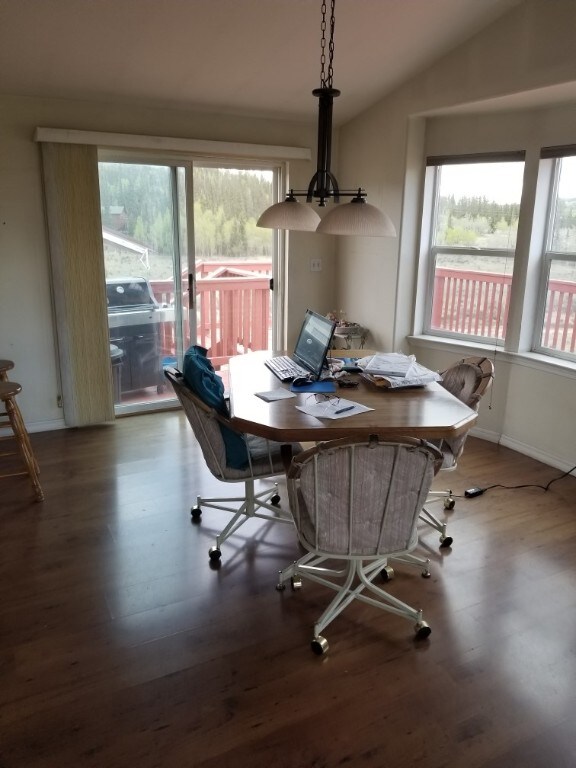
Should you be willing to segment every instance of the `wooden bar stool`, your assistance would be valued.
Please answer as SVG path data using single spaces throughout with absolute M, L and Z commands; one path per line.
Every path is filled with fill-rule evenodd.
M 13 361 L 5 359 L 0 359 L 0 382 L 6 382 L 9 380 L 8 375 L 8 371 L 12 369 L 14 365 Z M 10 428 L 10 423 L 7 417 L 7 413 L 4 411 L 0 413 L 0 428 L 8 426 Z
M 0 359 L 0 381 L 8 381 L 8 376 L 7 372 L 12 369 L 14 365 L 13 361 L 6 359 Z
M 0 436 L 0 440 L 4 441 L 15 439 L 18 450 L 14 451 L 1 452 L 0 457 L 14 456 L 19 454 L 26 467 L 26 470 L 14 471 L 10 470 L 0 473 L 0 477 L 11 477 L 29 474 L 37 501 L 43 501 L 44 495 L 39 480 L 39 470 L 25 425 L 15 398 L 22 388 L 20 384 L 6 380 L 0 380 L 0 399 L 4 409 L 0 416 L 5 417 L 0 423 L 0 427 L 7 427 L 12 431 L 11 435 Z
M 13 361 L 6 359 L 0 359 L 0 382 L 4 381 L 5 382 L 9 381 L 8 371 L 13 369 L 14 365 Z M 33 457 L 36 473 L 39 474 L 40 470 L 37 462 L 35 458 L 27 431 L 25 431 L 25 438 L 29 454 Z M 7 427 L 11 428 L 11 424 L 7 417 L 8 413 L 4 412 L 0 412 L 0 427 Z M 14 406 L 18 413 L 22 422 L 22 419 L 17 403 L 14 400 Z

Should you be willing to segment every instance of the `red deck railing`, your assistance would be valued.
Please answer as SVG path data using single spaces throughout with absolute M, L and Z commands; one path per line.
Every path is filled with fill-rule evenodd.
M 507 324 L 511 278 L 503 274 L 441 268 L 437 268 L 435 275 L 431 328 L 435 330 L 441 330 L 483 337 L 504 338 L 504 330 Z
M 478 336 L 503 339 L 508 318 L 511 277 L 497 273 L 437 268 L 435 278 L 432 317 L 432 329 Z M 549 280 L 541 346 L 559 351 L 572 353 L 576 351 L 576 283 L 571 281 Z
M 231 261 L 199 262 L 196 269 L 196 303 L 197 343 L 206 348 L 215 368 L 227 364 L 230 357 L 249 351 L 264 350 L 268 348 L 271 328 L 270 291 L 271 262 L 263 261 Z M 161 349 L 163 358 L 176 356 L 175 321 L 166 321 L 161 324 Z M 157 302 L 165 306 L 174 306 L 174 286 L 172 280 L 150 280 Z M 188 272 L 182 275 L 182 305 L 185 316 L 189 310 Z M 190 345 L 189 323 L 184 321 L 184 350 Z
M 576 283 L 567 281 L 553 280 L 549 282 L 542 343 L 547 348 L 574 353 L 576 349 Z
M 215 368 L 225 365 L 231 356 L 248 351 L 268 349 L 271 330 L 270 291 L 271 262 L 263 261 L 227 261 L 199 262 L 196 269 L 197 343 L 207 348 Z M 484 337 L 503 339 L 508 317 L 511 277 L 496 273 L 437 268 L 435 278 L 432 319 L 433 329 Z M 542 346 L 552 349 L 572 353 L 576 351 L 576 282 L 554 280 L 549 282 Z M 159 303 L 169 307 L 175 305 L 173 280 L 151 280 L 152 288 Z M 173 320 L 161 323 L 162 357 L 171 357 L 176 355 L 175 326 Z M 183 309 L 185 315 L 189 312 L 188 277 L 186 272 L 182 277 Z M 184 321 L 184 350 L 190 343 L 188 323 Z

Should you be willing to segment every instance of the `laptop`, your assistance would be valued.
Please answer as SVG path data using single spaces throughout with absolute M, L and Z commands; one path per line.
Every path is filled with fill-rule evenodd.
M 299 377 L 307 377 L 312 380 L 319 380 L 326 363 L 326 357 L 331 345 L 336 323 L 329 319 L 311 310 L 307 309 L 292 356 L 275 356 L 265 361 L 266 366 L 282 381 L 290 381 Z

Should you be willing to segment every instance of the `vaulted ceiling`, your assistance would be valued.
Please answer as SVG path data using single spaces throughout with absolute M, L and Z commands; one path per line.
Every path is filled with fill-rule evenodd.
M 0 93 L 134 103 L 304 120 L 314 118 L 318 104 L 310 91 L 320 85 L 320 42 L 321 0 L 0 0 Z M 348 120 L 512 8 L 523 0 L 336 0 L 334 86 L 343 92 L 333 107 L 335 124 Z

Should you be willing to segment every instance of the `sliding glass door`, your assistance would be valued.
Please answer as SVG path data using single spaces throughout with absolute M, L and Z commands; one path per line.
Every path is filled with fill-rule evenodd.
M 183 307 L 179 300 L 182 263 L 180 228 L 180 199 L 185 200 L 185 194 L 178 189 L 178 168 L 163 165 L 111 162 L 99 162 L 102 228 L 105 265 L 108 320 L 116 409 L 122 411 L 147 408 L 173 393 L 167 393 L 163 375 L 163 365 L 171 359 L 176 362 L 182 350 Z
M 214 365 L 225 377 L 229 358 L 234 355 L 271 348 L 272 317 L 274 309 L 271 288 L 277 260 L 277 234 L 269 230 L 256 228 L 256 221 L 261 212 L 274 201 L 273 191 L 275 176 L 273 171 L 195 161 L 193 168 L 194 232 L 195 275 L 193 292 L 198 343 L 206 348 Z
M 279 238 L 276 232 L 256 228 L 257 215 L 275 200 L 278 183 L 278 169 L 231 166 L 204 161 L 175 164 L 100 161 L 99 170 L 111 362 L 115 387 L 115 406 L 118 413 L 167 406 L 174 394 L 165 388 L 163 365 L 181 364 L 184 351 L 192 342 L 205 346 L 215 366 L 226 379 L 228 359 L 233 355 L 270 347 L 274 312 L 271 283 L 277 272 Z

